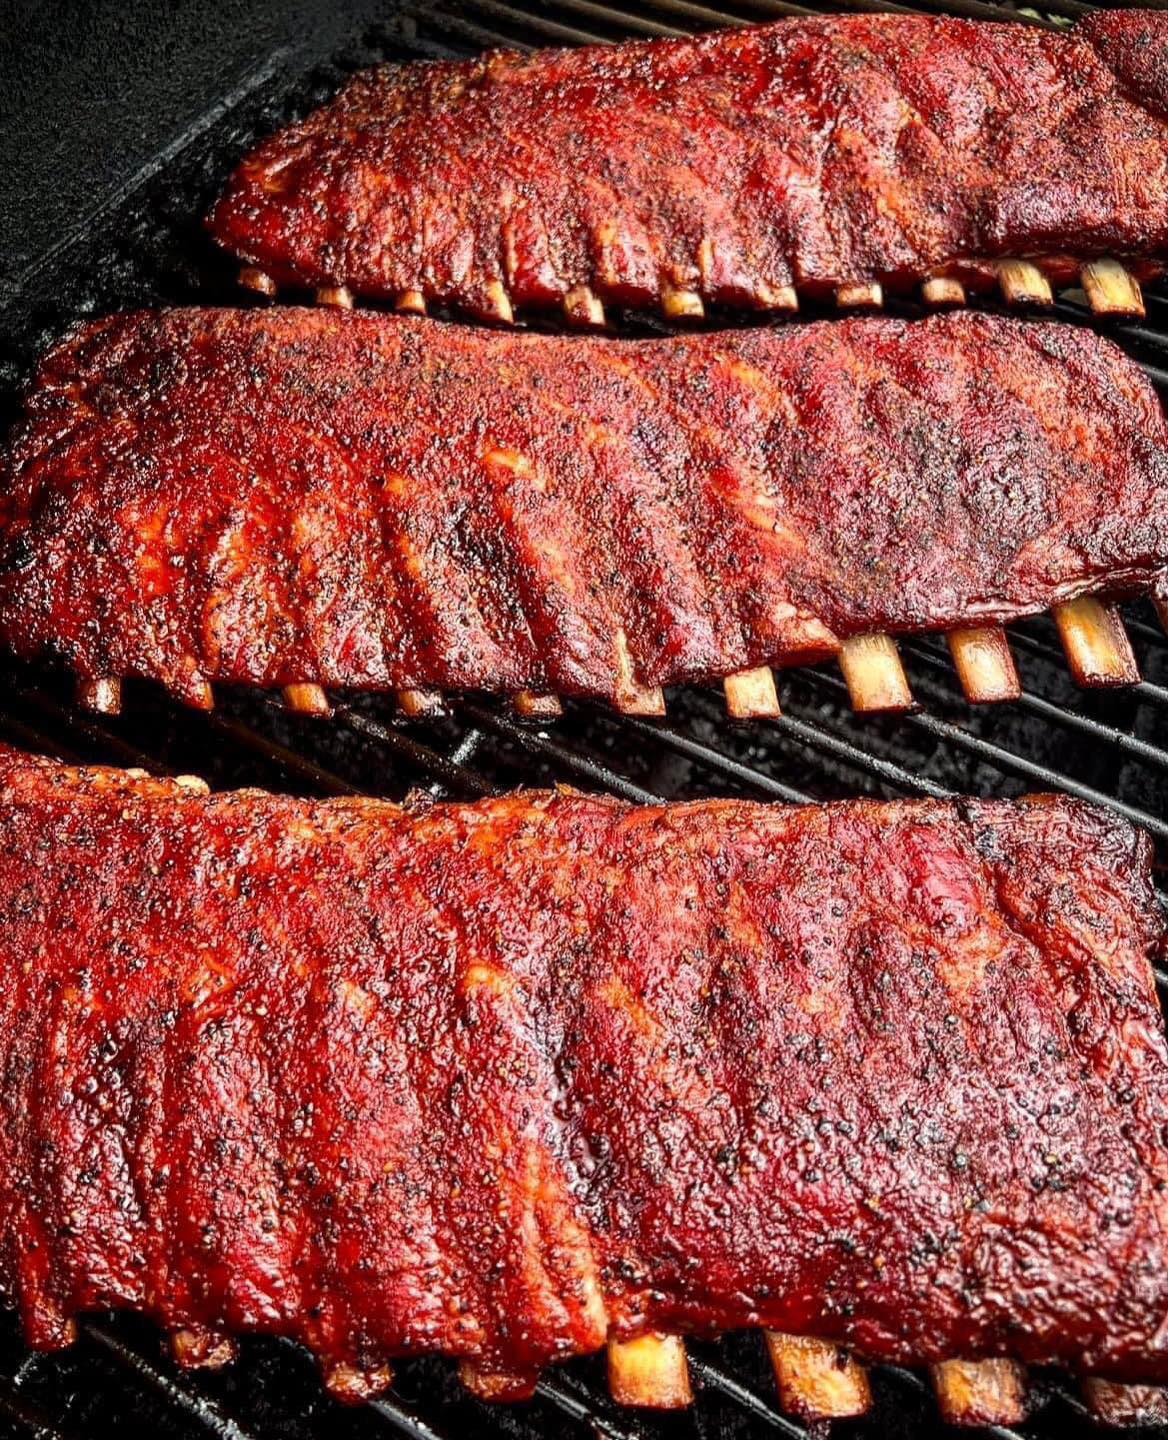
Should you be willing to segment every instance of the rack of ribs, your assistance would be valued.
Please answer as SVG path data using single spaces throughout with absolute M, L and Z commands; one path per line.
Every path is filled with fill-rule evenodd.
M 0 1280 L 35 1347 L 65 1346 L 84 1311 L 128 1307 L 164 1326 L 184 1364 L 224 1363 L 237 1333 L 280 1333 L 311 1347 L 334 1391 L 356 1400 L 388 1384 L 393 1358 L 435 1352 L 455 1357 L 478 1395 L 529 1394 L 543 1366 L 607 1346 L 616 1397 L 654 1405 L 684 1404 L 690 1390 L 682 1337 L 753 1326 L 767 1331 L 785 1403 L 806 1415 L 855 1413 L 867 1404 L 867 1360 L 930 1366 L 950 1417 L 1016 1419 L 1025 1402 L 1025 1364 L 1067 1365 L 1113 1406 L 1168 1377 L 1168 1060 L 1150 961 L 1164 945 L 1146 838 L 1112 815 L 1071 800 L 856 802 L 801 808 L 732 801 L 641 807 L 567 792 L 519 794 L 467 805 L 295 800 L 252 791 L 210 796 L 200 781 L 64 766 L 4 749 L 0 764 Z
M 211 706 L 215 682 L 282 687 L 296 707 L 328 710 L 327 689 L 396 690 L 410 710 L 442 691 L 475 690 L 518 696 L 519 708 L 551 710 L 561 694 L 599 699 L 633 713 L 663 713 L 662 685 L 723 681 L 734 715 L 778 713 L 772 667 L 839 657 L 858 709 L 904 709 L 913 702 L 890 633 L 945 631 L 971 699 L 1017 695 L 1017 679 L 1001 622 L 1053 608 L 1077 679 L 1114 684 L 1139 678 L 1111 597 L 1161 589 L 1168 560 L 1168 438 L 1160 401 L 1134 364 L 1109 342 L 1084 329 L 955 311 L 914 322 L 886 317 L 635 342 L 474 330 L 424 320 L 320 308 L 237 311 L 196 309 L 120 315 L 78 328 L 45 358 L 0 480 L 0 641 L 25 657 L 53 651 L 74 667 L 90 705 L 115 710 L 123 675 L 154 678 L 193 705 Z
M 330 105 L 262 143 L 236 170 L 207 223 L 219 242 L 246 262 L 242 279 L 269 294 L 281 286 L 316 288 L 324 300 L 377 295 L 416 311 L 432 300 L 507 323 L 517 307 L 559 307 L 579 325 L 603 325 L 606 305 L 661 308 L 676 320 L 699 318 L 708 303 L 768 311 L 796 308 L 799 294 L 866 306 L 920 286 L 928 303 L 962 303 L 967 290 L 999 286 L 1010 301 L 1050 303 L 1052 284 L 1080 283 L 1100 312 L 1142 314 L 1139 279 L 1158 272 L 1168 252 L 1168 16 L 1144 9 L 1087 15 L 1069 32 L 937 17 L 886 15 L 803 17 L 703 36 L 522 55 L 500 51 L 468 62 L 383 67 L 357 76 Z

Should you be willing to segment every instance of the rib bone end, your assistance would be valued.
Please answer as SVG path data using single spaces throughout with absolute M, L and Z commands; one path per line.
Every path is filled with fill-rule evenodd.
M 79 678 L 76 687 L 76 701 L 83 708 L 97 714 L 116 715 L 121 713 L 122 705 L 122 681 L 116 677 L 104 676 L 92 678 Z
M 1168 1425 L 1168 1389 L 1148 1385 L 1126 1384 L 1089 1377 L 1082 1382 L 1082 1390 L 1085 1402 L 1093 1415 L 1104 1425 L 1119 1428 L 1161 1426 Z
M 241 286 L 271 299 L 277 295 L 277 287 L 275 281 L 262 269 L 252 266 L 245 266 L 240 269 L 238 281 Z
M 1053 293 L 1049 280 L 1033 262 L 1017 259 L 998 261 L 997 269 L 999 282 L 1004 298 L 1011 304 L 1038 306 L 1049 306 L 1053 304 Z
M 344 1362 L 338 1362 L 329 1366 L 323 1374 L 324 1385 L 334 1399 L 347 1404 L 362 1404 L 376 1398 L 390 1387 L 393 1377 L 392 1370 L 387 1364 L 366 1369 Z
M 524 718 L 537 719 L 555 719 L 563 716 L 563 707 L 558 697 L 553 694 L 543 694 L 525 690 L 517 693 L 514 697 L 513 703 L 516 713 Z
M 645 686 L 637 679 L 625 631 L 621 629 L 615 633 L 614 646 L 616 665 L 616 678 L 614 690 L 614 704 L 621 713 L 636 716 L 660 717 L 666 714 L 664 694 L 660 687 Z
M 283 697 L 287 708 L 297 714 L 326 717 L 332 714 L 331 707 L 325 691 L 320 685 L 312 683 L 296 683 L 283 688 Z
M 445 710 L 440 692 L 420 689 L 403 689 L 398 691 L 396 697 L 402 713 L 410 718 L 416 718 L 440 715 Z
M 724 689 L 727 711 L 731 718 L 743 720 L 761 718 L 773 718 L 781 715 L 773 671 L 765 666 L 746 671 L 727 677 L 724 682 Z
M 1086 687 L 1113 687 L 1139 683 L 1140 672 L 1118 608 L 1089 595 L 1054 607 L 1053 614 L 1070 668 L 1077 684 Z
M 563 302 L 564 314 L 569 323 L 585 328 L 603 328 L 607 322 L 603 303 L 593 290 L 586 286 L 578 286 L 569 291 Z
M 459 1376 L 466 1389 L 478 1399 L 485 1402 L 512 1402 L 530 1399 L 534 1393 L 538 1379 L 538 1372 L 492 1370 L 482 1367 L 478 1362 L 465 1360 L 459 1364 Z
M 347 286 L 336 286 L 320 287 L 315 292 L 315 300 L 319 304 L 336 308 L 349 309 L 354 308 L 354 297 Z
M 994 703 L 1018 699 L 1021 694 L 1021 685 L 1005 632 L 999 627 L 958 628 L 948 634 L 947 641 L 965 696 L 972 703 Z
M 210 785 L 201 777 L 189 774 L 181 774 L 174 777 L 174 785 L 194 796 L 202 797 L 210 794 Z
M 787 1412 L 809 1421 L 837 1419 L 864 1415 L 871 1406 L 871 1391 L 866 1368 L 833 1343 L 819 1339 L 768 1331 L 766 1337 L 783 1407 Z
M 618 1404 L 655 1409 L 678 1409 L 688 1407 L 693 1399 L 684 1345 L 680 1337 L 646 1334 L 629 1341 L 610 1341 L 608 1348 L 608 1374 L 612 1397 Z
M 854 710 L 861 713 L 891 712 L 902 713 L 913 707 L 912 694 L 894 641 L 885 634 L 854 636 L 843 643 L 839 655 L 839 659 Z
M 702 320 L 705 315 L 704 303 L 699 293 L 691 289 L 666 284 L 662 294 L 662 306 L 665 316 L 672 320 Z
M 514 323 L 514 313 L 511 299 L 503 283 L 499 279 L 488 283 L 485 290 L 484 303 L 482 309 L 484 317 L 502 324 L 509 325 Z
M 966 302 L 966 291 L 961 282 L 951 277 L 933 276 L 924 281 L 921 288 L 922 298 L 926 304 L 933 306 L 963 306 Z
M 1027 1417 L 1027 1382 L 1024 1368 L 1012 1360 L 1001 1357 L 978 1361 L 950 1360 L 932 1366 L 931 1372 L 942 1417 L 949 1424 L 961 1426 L 1019 1424 Z
M 427 315 L 427 304 L 423 293 L 416 289 L 409 289 L 400 293 L 395 302 L 395 309 L 400 313 L 412 314 L 422 316 Z
M 1141 318 L 1146 314 L 1140 285 L 1134 276 L 1114 259 L 1098 259 L 1082 267 L 1081 281 L 1090 306 L 1094 313 L 1104 315 L 1115 315 Z
M 238 1347 L 235 1341 L 229 1336 L 200 1327 L 185 1327 L 173 1332 L 170 1337 L 170 1346 L 173 1359 L 178 1366 L 188 1369 L 218 1370 L 234 1362 L 238 1354 Z
M 884 301 L 882 286 L 878 283 L 845 283 L 836 288 L 835 299 L 838 308 L 856 308 L 877 309 L 882 308 Z
M 757 288 L 756 299 L 761 308 L 778 311 L 796 312 L 799 308 L 798 296 L 794 287 L 789 285 L 773 285 L 768 282 L 761 282 Z
M 180 700 L 190 708 L 206 712 L 212 711 L 215 707 L 214 693 L 211 685 L 201 674 L 193 673 L 184 677 L 180 685 L 175 692 Z

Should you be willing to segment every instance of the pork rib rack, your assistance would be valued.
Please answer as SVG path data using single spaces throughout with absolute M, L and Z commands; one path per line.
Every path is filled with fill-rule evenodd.
M 1090 15 L 1065 34 L 1026 27 L 894 14 L 801 18 L 696 38 L 534 54 L 495 53 L 471 62 L 387 67 L 360 75 L 330 105 L 265 142 L 240 165 L 208 222 L 214 236 L 247 263 L 246 282 L 270 292 L 283 285 L 393 298 L 412 310 L 433 299 L 505 322 L 517 307 L 562 306 L 573 321 L 602 324 L 605 304 L 660 306 L 674 318 L 700 317 L 707 302 L 761 309 L 794 308 L 799 294 L 836 297 L 844 305 L 880 303 L 883 291 L 924 286 L 925 299 L 949 303 L 998 282 L 1011 300 L 1050 301 L 1050 286 L 1080 275 L 1097 309 L 1142 314 L 1138 280 L 1118 260 L 1145 274 L 1168 255 L 1168 16 L 1137 9 Z
M 65 1345 L 80 1311 L 128 1306 L 164 1325 L 187 1363 L 226 1358 L 230 1332 L 279 1332 L 310 1345 L 334 1388 L 355 1398 L 386 1383 L 392 1357 L 433 1351 L 458 1357 L 479 1393 L 521 1394 L 548 1363 L 611 1344 L 617 1395 L 664 1404 L 685 1398 L 684 1334 L 766 1327 L 788 1396 L 809 1408 L 807 1374 L 825 1374 L 861 1408 L 867 1385 L 859 1359 L 836 1361 L 837 1344 L 867 1358 L 937 1366 L 944 1397 L 1021 1386 L 1020 1363 L 1054 1362 L 1112 1382 L 1168 1380 L 1168 1062 L 1149 960 L 1164 940 L 1144 838 L 1113 816 L 1068 800 L 851 803 L 801 809 L 732 801 L 646 808 L 561 792 L 405 810 L 378 800 L 307 802 L 248 792 L 208 797 L 200 783 L 67 767 L 0 752 L 0 1270 L 35 1346 Z
M 732 707 L 744 686 L 774 685 L 768 667 L 840 656 L 860 708 L 905 705 L 908 693 L 888 632 L 948 631 L 971 696 L 1012 693 L 1002 621 L 1055 607 L 1075 672 L 1088 683 L 1137 678 L 1119 623 L 1095 596 L 1155 589 L 1168 559 L 1168 435 L 1159 399 L 1116 347 L 1085 330 L 956 312 L 916 323 L 877 316 L 796 328 L 639 342 L 472 331 L 429 321 L 322 309 L 190 310 L 120 315 L 77 330 L 45 359 L 0 490 L 0 640 L 24 656 L 54 650 L 80 672 L 93 703 L 116 705 L 119 676 L 151 676 L 196 705 L 210 705 L 216 681 L 287 688 L 297 703 L 324 705 L 323 687 L 399 690 L 410 704 L 433 691 L 470 689 L 538 698 L 562 693 L 608 700 L 629 711 L 660 712 L 662 685 L 725 680 Z

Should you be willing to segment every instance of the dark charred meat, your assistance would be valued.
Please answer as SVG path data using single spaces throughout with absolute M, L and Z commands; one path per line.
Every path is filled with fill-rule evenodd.
M 0 1272 L 36 1347 L 67 1344 L 78 1311 L 128 1306 L 204 1349 L 230 1331 L 264 1331 L 301 1338 L 351 1395 L 397 1355 L 442 1351 L 519 1375 L 643 1330 L 701 1333 L 757 1325 L 840 1340 L 867 1357 L 916 1362 L 1002 1354 L 1134 1379 L 1168 1380 L 1168 1062 L 1149 960 L 1163 941 L 1146 840 L 1117 818 L 1072 801 L 851 803 L 801 809 L 732 801 L 646 808 L 561 792 L 405 810 L 379 801 L 301 802 L 248 791 L 209 798 L 176 782 L 69 768 L 4 751 L 0 764 Z
M 208 224 L 221 243 L 283 285 L 348 286 L 368 296 L 419 294 L 505 319 L 511 306 L 561 305 L 583 287 L 621 305 L 657 304 L 676 287 L 735 306 L 774 306 L 791 287 L 814 295 L 863 280 L 899 290 L 935 274 L 977 282 L 994 256 L 1162 259 L 1168 252 L 1168 16 L 1137 10 L 1090 15 L 1066 33 L 946 18 L 864 15 L 801 18 L 695 38 L 535 54 L 495 53 L 471 62 L 388 67 L 358 76 L 331 105 L 263 143 L 237 170 Z
M 45 359 L 0 495 L 0 639 L 23 656 L 56 651 L 84 676 L 148 676 L 194 699 L 212 682 L 350 687 L 553 691 L 619 701 L 629 687 L 719 679 L 753 665 L 822 659 L 851 634 L 937 630 L 1034 614 L 1082 592 L 1127 593 L 1151 588 L 1168 560 L 1168 452 L 1162 408 L 1149 385 L 1119 349 L 1088 331 L 958 312 L 915 323 L 889 318 L 639 342 L 513 334 L 317 308 L 243 312 L 198 310 L 122 315 L 81 328 Z

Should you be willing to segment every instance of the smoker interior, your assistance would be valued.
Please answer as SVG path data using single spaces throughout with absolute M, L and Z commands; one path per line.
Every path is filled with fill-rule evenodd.
M 667 721 L 650 723 L 570 703 L 564 720 L 544 729 L 517 721 L 499 704 L 470 697 L 452 700 L 447 716 L 427 723 L 400 721 L 389 696 L 349 701 L 328 722 L 292 717 L 268 696 L 223 692 L 210 716 L 182 710 L 149 686 L 128 684 L 124 717 L 98 720 L 76 710 L 64 674 L 0 662 L 0 739 L 57 756 L 203 775 L 217 788 L 246 784 L 311 795 L 365 792 L 400 798 L 413 789 L 460 799 L 521 785 L 567 784 L 646 801 L 729 794 L 794 801 L 856 795 L 1014 795 L 1033 788 L 1064 791 L 1114 807 L 1153 832 L 1161 866 L 1168 857 L 1168 715 L 1168 643 L 1149 606 L 1129 608 L 1129 626 L 1145 680 L 1124 692 L 1081 692 L 1071 685 L 1051 623 L 1041 619 L 1010 630 L 1027 694 L 1019 705 L 976 710 L 964 703 L 942 640 L 922 639 L 901 646 L 920 710 L 901 720 L 861 719 L 850 713 L 839 671 L 830 665 L 781 676 L 782 719 L 738 727 L 726 719 L 720 693 L 688 690 L 670 694 Z M 34 355 L 76 318 L 130 306 L 171 302 L 250 303 L 234 284 L 234 266 L 204 239 L 198 222 L 236 158 L 252 141 L 328 98 L 353 69 L 380 60 L 472 54 L 492 44 L 527 46 L 670 34 L 812 10 L 783 0 L 630 0 L 626 6 L 589 0 L 443 0 L 401 7 L 369 29 L 358 5 L 332 7 L 320 34 L 265 63 L 227 95 L 207 95 L 205 113 L 77 230 L 63 234 L 0 297 L 0 405 L 8 422 Z M 309 1358 L 291 1344 L 245 1340 L 239 1363 L 216 1375 L 186 1375 L 174 1369 L 154 1328 L 130 1318 L 92 1317 L 73 1351 L 47 1358 L 26 1351 L 11 1313 L 0 1310 L 0 1436 L 77 1437 L 110 1433 L 237 1440 L 260 1436 L 448 1440 L 461 1436 L 682 1437 L 807 1436 L 807 1428 L 780 1415 L 759 1334 L 689 1347 L 698 1400 L 692 1412 L 669 1416 L 634 1415 L 609 1403 L 600 1357 L 548 1372 L 529 1406 L 489 1408 L 467 1397 L 446 1361 L 402 1362 L 391 1395 L 371 1406 L 346 1410 L 324 1396 Z M 877 1367 L 873 1413 L 839 1429 L 859 1436 L 924 1437 L 941 1428 L 926 1378 L 895 1367 Z M 994 1434 L 1059 1437 L 1096 1432 L 1067 1377 L 1035 1375 L 1033 1420 L 1021 1430 Z M 1146 322 L 1108 327 L 1166 388 L 1168 368 L 1168 287 L 1152 287 Z M 1014 15 L 1006 6 L 953 0 L 927 8 L 986 18 Z M 1052 0 L 1031 23 L 1060 24 L 1089 8 L 1075 0 Z M 816 9 L 906 10 L 890 0 L 845 0 Z M 1058 311 L 1070 323 L 1091 323 L 1083 306 L 1064 298 Z M 623 329 L 642 332 L 656 322 L 629 315 Z M 353 32 L 335 49 L 340 14 Z

